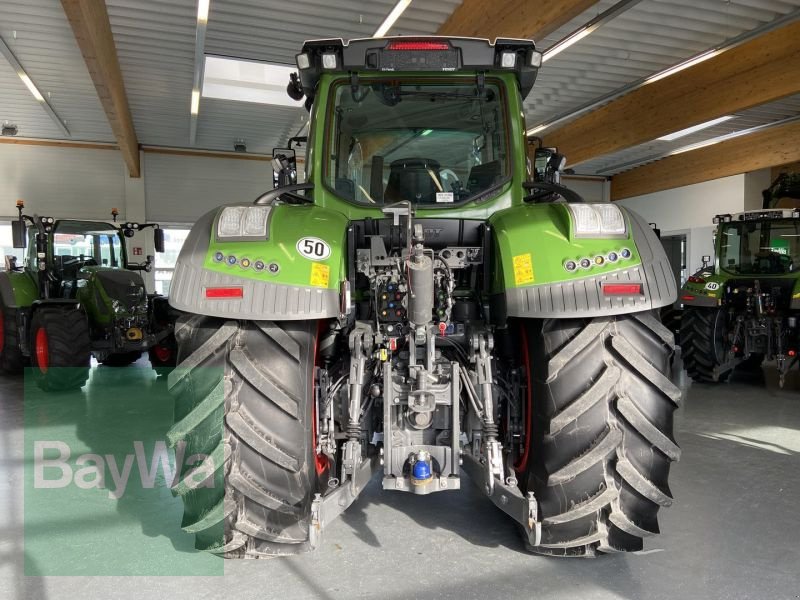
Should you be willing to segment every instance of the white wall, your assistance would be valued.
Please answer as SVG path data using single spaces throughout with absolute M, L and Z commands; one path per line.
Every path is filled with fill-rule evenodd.
M 654 222 L 661 230 L 662 236 L 686 234 L 687 238 L 687 269 L 690 274 L 701 268 L 703 255 L 714 256 L 713 239 L 713 217 L 718 214 L 742 212 L 745 208 L 746 176 L 742 174 L 678 188 L 622 200 L 619 203 L 639 213 L 649 222 Z M 754 177 L 752 185 L 758 185 L 758 177 Z
M 125 198 L 126 169 L 119 151 L 106 149 L 63 148 L 49 146 L 14 144 L 0 144 L 0 216 L 9 217 L 16 215 L 15 203 L 19 199 L 25 200 L 27 213 L 60 217 L 102 219 L 110 218 L 111 209 L 117 207 L 124 216 L 126 207 Z
M 771 169 L 764 169 L 752 172 L 745 174 L 745 181 L 744 202 L 745 210 L 757 210 L 763 208 L 763 198 L 762 194 L 763 190 L 768 189 L 772 181 Z
M 605 179 L 584 178 L 563 176 L 561 182 L 566 187 L 573 190 L 582 196 L 587 202 L 605 202 L 609 201 L 609 188 Z
M 253 201 L 260 194 L 272 188 L 272 167 L 269 161 L 226 158 L 145 153 L 144 158 L 146 212 L 149 219 L 160 222 L 192 223 L 205 213 L 222 204 Z

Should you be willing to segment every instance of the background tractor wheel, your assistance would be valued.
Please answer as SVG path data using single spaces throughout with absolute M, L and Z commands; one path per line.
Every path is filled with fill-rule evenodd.
M 19 342 L 19 337 L 17 325 L 17 311 L 6 307 L 0 304 L 0 370 L 7 374 L 21 374 L 25 365 L 25 360 L 21 352 Z
M 684 366 L 690 378 L 697 382 L 708 383 L 715 383 L 725 381 L 729 376 L 731 371 L 724 372 L 715 381 L 713 369 L 723 363 L 727 352 L 725 338 L 727 327 L 727 321 L 725 313 L 718 309 L 702 309 L 687 307 L 683 313 L 681 324 L 681 354 Z
M 45 391 L 67 391 L 80 389 L 87 381 L 89 374 L 91 354 L 88 322 L 85 314 L 81 310 L 44 307 L 36 310 L 32 319 L 31 332 L 32 363 L 38 386 Z
M 646 312 L 612 318 L 580 319 L 558 319 L 529 321 L 527 331 L 532 387 L 532 437 L 526 469 L 518 475 L 523 492 L 534 491 L 543 523 L 541 545 L 529 548 L 532 552 L 563 556 L 593 556 L 599 553 L 641 550 L 643 537 L 659 533 L 657 511 L 673 502 L 668 484 L 669 464 L 679 458 L 680 451 L 673 438 L 673 412 L 679 404 L 682 392 L 669 380 L 669 359 L 674 350 L 673 334 L 660 323 L 656 313 Z
M 174 328 L 178 346 L 178 365 L 169 377 L 169 386 L 175 398 L 175 424 L 167 436 L 171 444 L 186 443 L 185 456 L 204 454 L 212 458 L 207 470 L 214 469 L 212 486 L 191 488 L 193 469 L 183 465 L 172 491 L 184 499 L 183 529 L 196 535 L 196 548 L 231 557 L 256 557 L 294 554 L 308 549 L 309 510 L 318 485 L 312 422 L 313 392 L 317 322 L 236 322 L 195 315 L 181 317 Z
M 111 354 L 102 360 L 101 363 L 106 366 L 115 367 L 124 367 L 136 362 L 140 358 L 142 353 L 138 351 L 131 352 L 127 352 Z

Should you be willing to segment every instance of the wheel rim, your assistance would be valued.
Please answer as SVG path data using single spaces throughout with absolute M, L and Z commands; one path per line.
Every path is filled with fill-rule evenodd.
M 530 364 L 530 359 L 528 345 L 527 332 L 523 324 L 520 329 L 520 339 L 522 350 L 522 355 L 526 376 L 526 408 L 524 424 L 525 424 L 525 442 L 523 452 L 516 463 L 514 465 L 514 469 L 518 472 L 525 472 L 529 458 L 532 433 L 531 423 L 532 413 L 532 386 Z
M 49 348 L 48 337 L 45 329 L 40 327 L 36 332 L 35 341 L 35 352 L 37 365 L 42 374 L 46 374 L 49 368 Z
M 172 356 L 172 352 L 170 348 L 160 345 L 154 346 L 154 353 L 158 361 L 162 363 L 168 362 Z

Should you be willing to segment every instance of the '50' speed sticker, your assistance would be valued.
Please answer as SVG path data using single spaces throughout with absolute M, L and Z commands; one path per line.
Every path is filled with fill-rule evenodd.
M 308 259 L 313 260 L 324 260 L 330 257 L 331 253 L 331 247 L 324 241 L 315 237 L 304 237 L 299 240 L 296 245 L 296 248 L 299 254 Z

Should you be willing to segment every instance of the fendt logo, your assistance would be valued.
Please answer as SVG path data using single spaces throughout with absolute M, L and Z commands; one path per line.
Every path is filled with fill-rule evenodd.
M 190 490 L 201 487 L 214 488 L 214 468 L 213 457 L 203 454 L 190 455 L 184 464 L 185 443 L 180 442 L 176 445 L 174 463 L 164 441 L 155 441 L 149 462 L 142 441 L 133 441 L 134 453 L 119 457 L 112 454 L 103 455 L 91 453 L 81 454 L 71 461 L 72 451 L 68 444 L 62 441 L 34 441 L 34 489 L 61 489 L 73 485 L 81 489 L 108 489 L 108 498 L 118 500 L 125 494 L 133 471 L 134 461 L 137 465 L 137 471 L 143 489 L 171 486 L 176 482 L 176 470 L 174 465 L 183 465 L 194 468 L 185 475 L 184 481 Z

